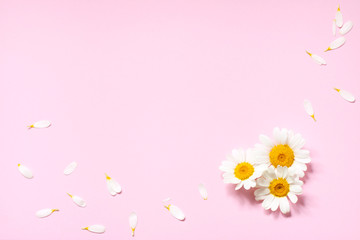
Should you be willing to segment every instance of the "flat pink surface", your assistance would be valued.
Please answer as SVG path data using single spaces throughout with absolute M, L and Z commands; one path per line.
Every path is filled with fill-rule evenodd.
M 332 52 L 322 53 L 333 39 L 331 28 L 338 0 L 304 1 L 175 0 L 138 1 L 98 0 L 35 1 L 1 0 L 0 5 L 0 156 L 1 161 L 0 240 L 97 239 L 132 239 L 127 216 L 135 210 L 139 218 L 135 239 L 272 239 L 360 239 L 359 173 L 360 115 L 358 102 L 352 104 L 343 100 L 332 87 L 348 90 L 360 98 L 359 60 L 360 46 L 360 1 L 344 0 L 340 2 L 345 21 L 352 20 L 355 24 L 344 46 Z M 270 135 L 275 126 L 286 127 L 302 134 L 313 159 L 298 205 L 291 205 L 291 216 L 267 212 L 253 198 L 253 191 L 235 191 L 233 186 L 223 184 L 218 166 L 232 148 L 253 146 L 261 133 Z M 162 198 L 171 197 L 174 204 L 182 208 L 188 218 L 183 223 L 174 219 L 162 205 Z M 105 171 L 124 187 L 120 195 L 113 197 L 106 190 Z M 53 124 L 50 128 L 26 130 L 27 125 L 41 119 L 50 119 Z M 43 208 L 59 208 L 60 212 L 44 219 L 35 218 L 35 211 Z M 19 174 L 17 167 L 18 162 L 32 168 L 35 178 L 29 181 Z M 80 229 L 97 222 L 107 227 L 106 233 L 98 235 Z M 316 124 L 305 112 L 302 105 L 305 98 L 312 101 L 317 119 Z M 65 192 L 82 196 L 89 205 L 84 209 L 76 206 Z M 305 50 L 321 55 L 328 61 L 328 66 L 319 66 L 306 54 Z M 204 183 L 210 193 L 207 202 L 201 199 L 197 187 L 199 183 Z M 62 171 L 73 160 L 80 164 L 72 175 L 66 177 Z

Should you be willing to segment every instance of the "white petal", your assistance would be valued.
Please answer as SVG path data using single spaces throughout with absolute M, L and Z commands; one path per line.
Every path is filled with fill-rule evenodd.
M 134 212 L 132 212 L 129 217 L 129 224 L 132 231 L 132 236 L 134 236 L 134 232 L 136 228 L 138 219 L 136 213 Z
M 27 167 L 23 165 L 19 164 L 18 165 L 18 169 L 23 176 L 29 179 L 33 178 L 33 174 L 31 170 Z
M 208 194 L 207 190 L 203 184 L 199 184 L 198 187 L 201 197 L 205 200 L 209 199 L 208 198 Z
M 260 134 L 259 139 L 266 147 L 271 148 L 275 145 L 274 144 L 273 142 L 268 136 L 264 135 L 261 135 Z
M 262 177 L 258 179 L 257 182 L 258 185 L 264 187 L 268 187 L 270 183 L 271 182 L 263 177 Z
M 53 212 L 58 211 L 60 210 L 56 209 L 43 209 L 38 211 L 37 210 L 36 215 L 37 217 L 42 218 L 46 217 L 52 214 Z
M 336 26 L 340 28 L 343 26 L 343 18 L 342 14 L 340 10 L 340 5 L 338 8 L 335 16 Z
M 170 205 L 166 207 L 170 212 L 172 216 L 173 216 L 179 220 L 181 220 L 181 221 L 185 219 L 185 215 L 182 210 L 178 207 L 174 205 Z
M 311 103 L 309 100 L 304 100 L 304 106 L 306 113 L 314 119 L 315 122 L 316 120 L 314 115 L 314 111 Z
M 290 185 L 290 191 L 296 194 L 297 194 L 297 195 L 302 193 L 302 187 L 298 185 Z
M 270 194 L 267 195 L 255 196 L 255 200 L 258 201 L 266 199 Z
M 275 175 L 276 173 L 277 178 L 283 178 L 283 174 L 284 170 L 282 166 L 278 166 L 275 170 Z
M 289 213 L 290 211 L 290 205 L 286 197 L 282 197 L 281 199 L 280 197 L 280 209 L 283 214 Z
M 167 202 L 171 200 L 171 198 L 169 197 L 164 199 L 163 198 L 162 202 Z
M 112 196 L 115 196 L 117 193 L 115 191 L 114 189 L 113 191 L 112 184 L 111 185 L 109 180 L 106 181 L 107 185 L 107 188 L 109 192 Z
M 257 196 L 261 196 L 269 194 L 270 192 L 269 188 L 258 188 L 260 189 L 256 189 L 254 192 L 254 195 Z
M 348 21 L 348 23 L 347 21 L 339 31 L 341 35 L 345 35 L 346 34 L 351 30 L 353 26 L 353 22 L 352 21 Z
M 287 196 L 288 196 L 291 202 L 295 204 L 297 202 L 298 198 L 294 193 L 290 192 L 289 192 Z
M 344 90 L 335 88 L 335 90 L 339 92 L 340 96 L 347 101 L 352 103 L 355 102 L 355 98 L 354 95 Z
M 77 165 L 77 163 L 75 162 L 70 163 L 65 169 L 64 172 L 65 175 L 69 175 L 70 174 L 76 169 Z
M 325 51 L 333 50 L 338 48 L 342 46 L 345 42 L 346 41 L 345 37 L 340 37 L 331 42 L 329 47 Z
M 256 182 L 253 180 L 248 179 L 244 181 L 244 187 L 247 191 L 248 190 L 251 188 L 256 186 Z
M 236 149 L 232 151 L 232 156 L 235 161 L 235 163 L 237 163 L 244 162 L 245 160 L 245 151 L 242 149 Z
M 320 65 L 325 65 L 327 64 L 325 60 L 321 57 L 315 54 L 309 53 L 311 52 L 306 51 L 307 54 L 310 55 L 313 60 Z
M 275 197 L 271 194 L 267 196 L 262 203 L 263 208 L 266 210 L 270 209 L 272 203 Z
M 332 32 L 335 37 L 336 35 L 336 21 L 334 18 L 332 26 Z
M 105 231 L 105 226 L 96 224 L 94 225 L 92 225 L 88 227 L 83 228 L 83 230 L 87 230 L 94 233 L 104 233 Z
M 121 193 L 122 190 L 121 187 L 117 181 L 113 179 L 112 179 L 109 181 L 112 186 L 112 189 L 117 193 Z
M 43 120 L 36 122 L 33 124 L 27 127 L 32 128 L 48 128 L 51 124 L 51 122 L 47 120 Z
M 300 134 L 295 134 L 294 136 L 289 138 L 289 142 L 288 146 L 289 145 L 291 149 L 296 150 L 300 149 L 305 145 L 305 141 Z
M 108 190 L 110 194 L 114 196 L 115 195 L 121 192 L 122 191 L 121 187 L 118 182 L 110 177 L 106 174 L 105 173 L 106 177 L 106 181 Z
M 280 198 L 277 197 L 276 196 L 271 204 L 271 210 L 274 211 L 278 209 L 280 201 Z
M 72 199 L 75 204 L 81 207 L 86 207 L 86 203 L 81 197 L 74 195 L 72 195 L 68 193 L 68 194 Z
M 241 189 L 242 185 L 243 187 L 243 182 L 242 181 L 236 185 L 235 190 L 237 190 Z

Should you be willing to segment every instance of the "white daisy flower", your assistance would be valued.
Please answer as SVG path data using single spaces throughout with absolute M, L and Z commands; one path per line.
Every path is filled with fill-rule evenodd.
M 275 168 L 279 166 L 288 167 L 291 174 L 295 174 L 299 177 L 303 177 L 304 173 L 307 169 L 306 163 L 307 165 L 311 160 L 309 151 L 302 149 L 305 143 L 305 141 L 300 134 L 295 134 L 291 131 L 284 129 L 275 128 L 273 132 L 274 140 L 272 140 L 268 137 L 264 135 L 260 135 L 259 138 L 262 144 L 256 144 L 255 146 L 256 158 L 258 162 L 274 166 Z
M 242 149 L 235 150 L 232 151 L 232 154 L 227 157 L 227 161 L 223 161 L 219 169 L 224 172 L 223 176 L 224 180 L 224 183 L 236 184 L 235 190 L 239 190 L 243 185 L 246 190 L 256 186 L 256 178 L 260 177 L 265 169 L 266 169 L 267 165 L 263 164 L 256 163 L 256 158 L 253 150 L 249 148 L 246 152 Z
M 287 167 L 280 167 L 275 168 L 271 165 L 263 174 L 263 176 L 257 180 L 257 186 L 259 187 L 254 193 L 256 201 L 263 200 L 262 205 L 265 210 L 271 209 L 273 211 L 277 210 L 280 206 L 281 213 L 285 214 L 290 212 L 290 206 L 289 202 L 287 198 L 289 198 L 291 202 L 295 204 L 298 200 L 297 195 L 302 194 L 302 186 L 303 182 L 296 177 L 290 175 Z

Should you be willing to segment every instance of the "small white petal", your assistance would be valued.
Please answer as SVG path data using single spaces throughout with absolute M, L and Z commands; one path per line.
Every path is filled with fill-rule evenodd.
M 167 202 L 171 200 L 171 198 L 169 197 L 164 199 L 163 198 L 162 202 Z
M 52 214 L 53 212 L 58 211 L 60 210 L 56 209 L 43 209 L 38 211 L 37 210 L 36 215 L 37 217 L 42 218 L 46 217 Z
M 270 183 L 270 182 L 269 180 L 264 178 L 265 177 L 262 177 L 257 180 L 257 184 L 262 187 L 268 187 Z
M 134 236 L 134 234 L 137 224 L 138 219 L 136 213 L 134 212 L 132 212 L 129 217 L 129 224 L 132 231 L 132 236 Z
M 111 195 L 115 196 L 117 194 L 121 193 L 122 190 L 121 187 L 118 182 L 110 177 L 106 174 L 105 173 L 106 177 L 106 181 L 108 190 Z
M 256 182 L 253 180 L 248 179 L 244 181 L 244 188 L 245 190 L 249 190 L 251 188 L 256 186 Z
M 270 209 L 272 203 L 275 197 L 273 197 L 275 196 L 271 194 L 267 196 L 262 203 L 263 208 L 266 210 Z
M 281 199 L 280 197 L 280 209 L 283 214 L 289 213 L 290 211 L 290 205 L 287 198 L 286 197 L 282 197 Z
M 259 137 L 259 139 L 266 147 L 271 148 L 275 145 L 274 144 L 273 142 L 268 136 L 264 135 L 261 134 Z
M 348 21 L 348 23 L 347 21 L 339 31 L 341 35 L 345 35 L 346 34 L 351 30 L 353 26 L 353 22 L 352 21 Z
M 304 100 L 304 102 L 303 102 L 306 113 L 314 119 L 315 122 L 316 120 L 314 114 L 314 112 L 311 102 L 308 100 Z
M 86 207 L 86 203 L 81 197 L 74 195 L 72 195 L 68 193 L 68 194 L 72 199 L 75 204 L 81 207 Z
M 33 174 L 31 170 L 27 167 L 23 165 L 19 164 L 18 165 L 18 169 L 23 176 L 29 179 L 33 178 Z
M 313 60 L 320 65 L 325 65 L 327 64 L 325 60 L 321 57 L 315 54 L 309 53 L 311 52 L 306 51 L 307 54 L 310 55 Z
M 255 200 L 258 201 L 266 199 L 270 194 L 266 195 L 255 196 Z
M 29 126 L 27 127 L 32 128 L 39 128 L 37 129 L 45 128 L 49 128 L 47 127 L 51 126 L 51 122 L 47 120 L 42 120 L 37 122 L 36 122 Z
M 342 46 L 342 44 L 343 46 L 346 40 L 345 37 L 340 37 L 336 39 L 330 43 L 330 45 L 325 51 L 333 50 L 338 48 Z
M 274 211 L 278 209 L 280 202 L 280 198 L 277 197 L 276 196 L 271 204 L 271 210 Z
M 255 189 L 254 194 L 256 196 L 261 196 L 269 194 L 270 192 L 269 188 L 260 188 L 256 190 Z
M 70 163 L 65 169 L 64 172 L 65 175 L 69 175 L 70 174 L 76 169 L 77 165 L 77 163 L 75 162 Z
M 352 103 L 355 102 L 355 98 L 354 95 L 344 90 L 335 88 L 335 90 L 339 92 L 340 96 L 347 101 Z
M 290 191 L 296 194 L 297 194 L 297 195 L 302 193 L 302 187 L 298 185 L 290 185 Z
M 343 26 L 343 18 L 342 14 L 340 10 L 340 5 L 338 8 L 335 16 L 336 26 L 340 28 Z
M 185 215 L 182 210 L 178 207 L 174 205 L 169 205 L 165 207 L 170 211 L 171 215 L 179 220 L 183 221 L 185 219 Z
M 205 200 L 209 199 L 208 198 L 208 194 L 207 190 L 203 184 L 199 184 L 198 187 L 201 197 Z
M 332 32 L 335 37 L 336 35 L 336 21 L 334 18 L 332 26 Z
M 235 190 L 238 190 L 242 188 L 240 187 L 242 187 L 244 183 L 242 181 L 236 185 Z
M 291 202 L 295 204 L 297 202 L 298 198 L 294 193 L 290 192 L 289 192 L 287 196 L 288 196 Z
M 105 226 L 96 224 L 94 225 L 92 225 L 88 227 L 83 228 L 83 230 L 87 230 L 94 233 L 104 233 L 105 231 Z

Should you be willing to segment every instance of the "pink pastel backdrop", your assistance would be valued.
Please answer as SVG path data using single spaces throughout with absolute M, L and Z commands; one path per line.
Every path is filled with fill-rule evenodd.
M 132 239 L 127 216 L 135 210 L 139 218 L 135 239 L 312 239 L 360 239 L 359 170 L 360 118 L 359 103 L 347 103 L 332 87 L 344 88 L 360 98 L 359 67 L 360 39 L 360 1 L 344 0 L 340 2 L 345 21 L 352 20 L 356 26 L 347 36 L 347 43 L 339 50 L 323 53 L 333 38 L 331 28 L 338 0 L 274 1 L 155 0 L 104 1 L 96 0 L 37 1 L 1 0 L 0 5 L 0 157 L 1 161 L 0 240 L 95 239 Z M 232 186 L 223 184 L 218 166 L 235 147 L 253 147 L 261 133 L 270 135 L 275 126 L 290 128 L 301 133 L 307 141 L 306 148 L 311 150 L 312 161 L 299 203 L 291 206 L 292 212 L 290 216 L 267 212 L 253 199 L 252 192 L 234 191 Z M 187 219 L 183 223 L 171 217 L 160 201 L 168 196 L 186 213 Z M 124 191 L 116 197 L 110 196 L 106 188 L 104 172 L 121 182 Z M 54 123 L 48 130 L 27 130 L 27 124 L 47 118 Z M 107 232 L 99 236 L 80 229 L 97 222 L 107 227 Z M 316 123 L 305 113 L 302 103 L 305 98 L 312 102 L 318 119 Z M 17 167 L 18 162 L 32 168 L 35 178 L 29 181 L 19 174 Z M 45 219 L 37 219 L 34 212 L 43 208 L 59 208 L 60 211 Z M 89 205 L 83 209 L 75 206 L 65 192 L 82 196 Z M 328 66 L 319 66 L 306 54 L 305 50 L 320 54 L 327 60 Z M 210 193 L 207 202 L 201 199 L 196 186 L 203 182 Z M 64 176 L 63 169 L 74 160 L 80 165 L 72 175 Z

